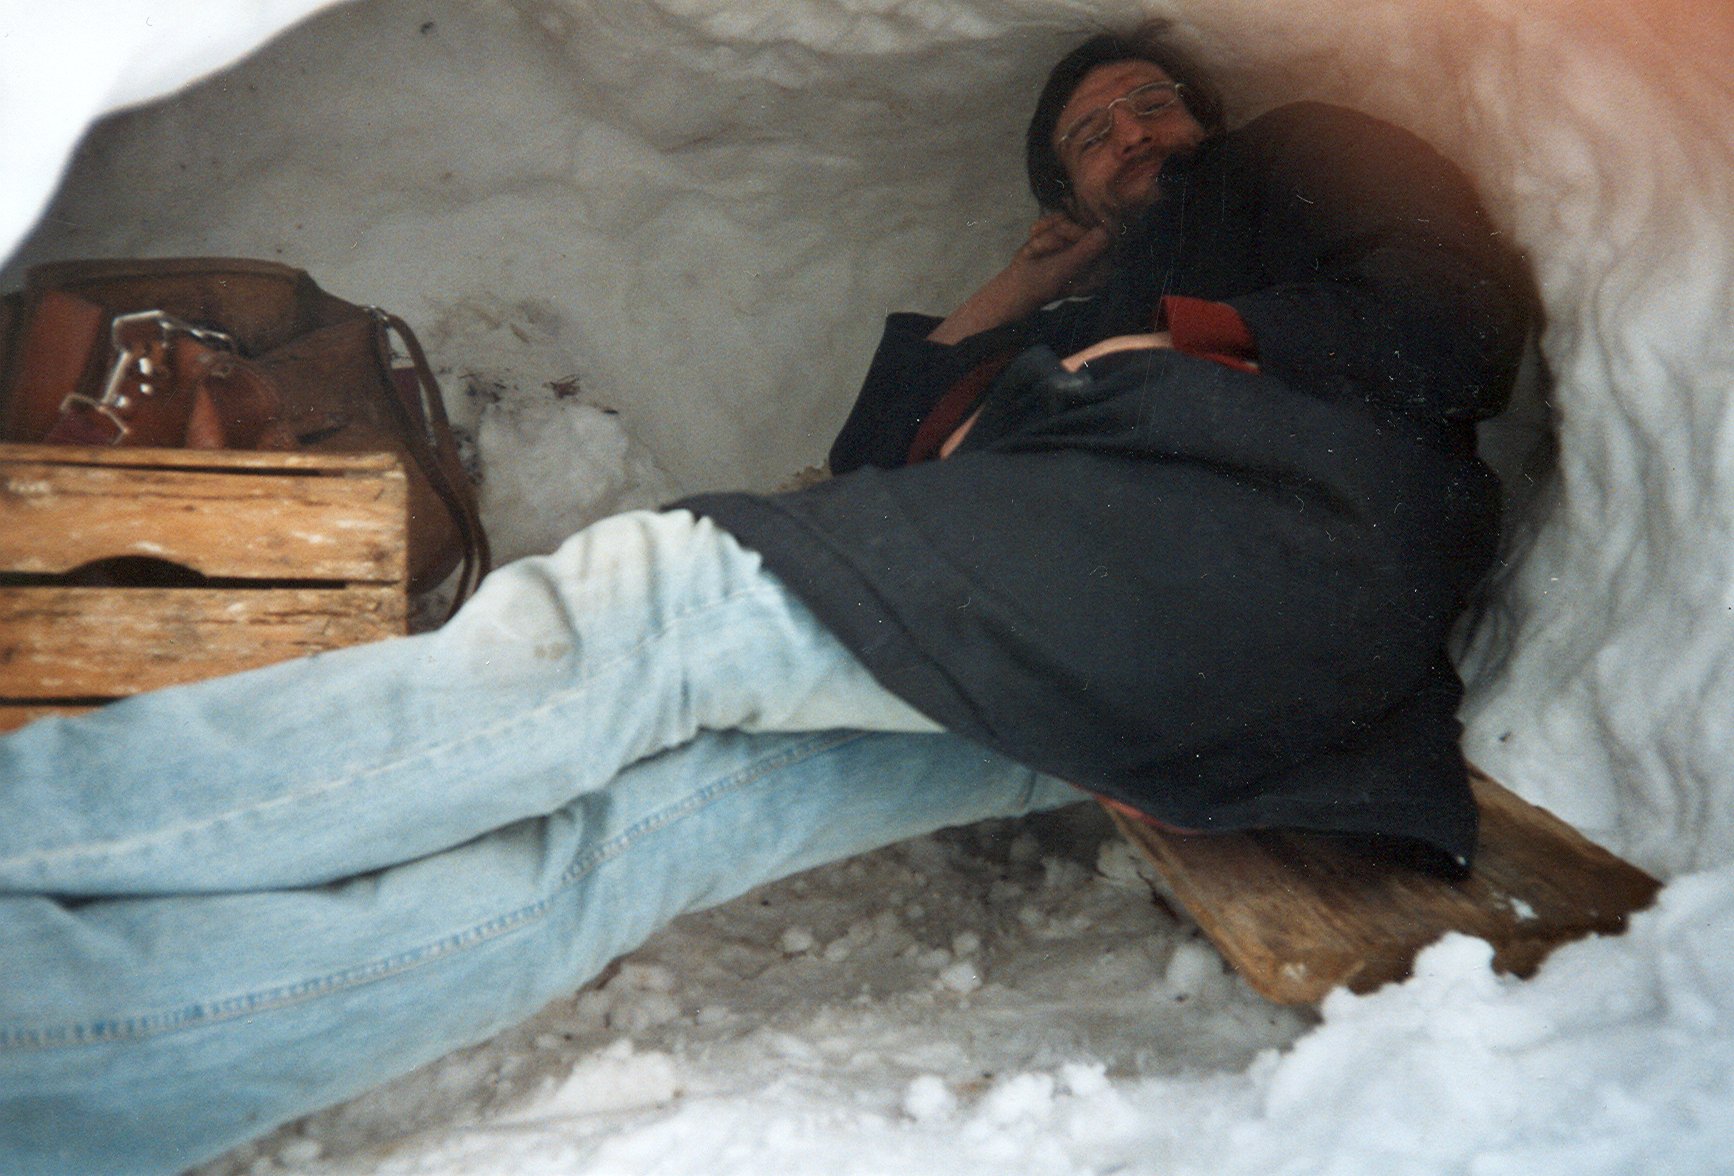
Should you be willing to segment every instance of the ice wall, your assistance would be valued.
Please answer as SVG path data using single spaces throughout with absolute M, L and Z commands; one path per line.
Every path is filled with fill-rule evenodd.
M 713 0 L 365 0 L 327 10 L 175 99 L 111 118 L 91 131 L 51 209 L 8 267 L 59 255 L 238 252 L 303 264 L 336 293 L 393 307 L 416 324 L 445 373 L 454 415 L 483 441 L 493 513 L 515 552 L 597 512 L 683 489 L 772 482 L 823 456 L 887 308 L 946 309 L 1011 248 L 1032 213 L 1017 163 L 1022 122 L 1045 66 L 1081 34 L 1142 10 L 1130 4 L 1004 0 L 811 0 L 750 6 Z M 1225 79 L 1237 117 L 1294 96 L 1341 100 L 1413 127 L 1474 172 L 1503 227 L 1531 255 L 1549 319 L 1543 338 L 1560 458 L 1531 462 L 1504 567 L 1467 644 L 1469 751 L 1483 766 L 1653 868 L 1671 872 L 1734 858 L 1734 576 L 1734 422 L 1725 406 L 1734 364 L 1731 311 L 1734 17 L 1723 0 L 1380 0 L 1313 0 L 1272 5 L 1200 0 L 1142 8 L 1170 15 Z M 1511 470 L 1547 433 L 1532 414 L 1498 431 Z M 297 5 L 207 5 L 205 11 L 264 29 Z

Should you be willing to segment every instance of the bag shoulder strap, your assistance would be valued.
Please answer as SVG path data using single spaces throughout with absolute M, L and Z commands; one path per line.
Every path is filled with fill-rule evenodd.
M 461 573 L 451 612 L 471 595 L 492 566 L 491 550 L 453 439 L 438 382 L 415 333 L 401 318 L 376 306 L 366 308 L 380 326 L 378 337 L 382 363 L 389 377 L 393 372 L 390 337 L 396 335 L 410 360 L 415 381 L 387 380 L 399 397 L 399 409 L 404 414 L 404 434 L 411 451 L 458 528 L 463 549 Z

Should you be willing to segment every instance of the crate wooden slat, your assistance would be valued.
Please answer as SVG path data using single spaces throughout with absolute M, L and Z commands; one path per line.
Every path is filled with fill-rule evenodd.
M 161 589 L 20 588 L 0 592 L 0 632 L 5 634 L 6 656 L 0 662 L 0 697 L 71 698 L 117 697 L 237 671 L 329 649 L 403 633 L 404 595 L 388 586 L 356 585 L 331 588 Z M 116 649 L 133 651 L 133 656 L 115 657 Z
M 278 454 L 253 452 L 0 446 L 0 572 L 62 574 L 93 561 L 121 556 L 157 557 L 213 577 L 390 582 L 403 579 L 407 551 L 404 541 L 405 482 L 392 454 Z
M 0 734 L 16 729 L 40 718 L 56 715 L 77 715 L 97 708 L 92 705 L 37 705 L 0 703 Z
M 390 470 L 398 460 L 388 452 L 343 452 L 255 450 L 208 450 L 167 447 L 123 447 L 0 442 L 0 454 L 7 462 L 36 460 L 59 464 L 125 468 L 199 469 L 224 471 L 237 470 L 284 474 Z
M 77 713 L 102 701 L 405 632 L 407 613 L 407 483 L 392 454 L 337 454 L 82 448 L 0 444 L 0 732 L 52 713 Z M 154 587 L 144 579 L 113 576 L 114 562 L 142 557 L 181 568 Z
M 1548 811 L 1524 801 L 1481 773 L 1470 773 L 1481 814 L 1480 847 L 1470 876 L 1454 881 L 1348 850 L 1326 839 L 1282 832 L 1179 836 L 1110 810 L 1121 831 L 1150 859 L 1168 889 L 1254 989 L 1279 1004 L 1313 1003 L 1340 985 L 1362 993 L 1409 975 L 1417 952 L 1450 930 L 1473 935 L 1492 943 L 1496 969 L 1527 977 L 1556 946 L 1592 934 L 1623 931 L 1628 914 L 1649 905 L 1661 885 L 1656 879 L 1593 843 Z

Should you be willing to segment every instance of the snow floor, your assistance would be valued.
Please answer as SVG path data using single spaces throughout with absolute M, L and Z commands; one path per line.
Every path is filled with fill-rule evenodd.
M 1361 998 L 1339 992 L 1319 1010 L 1278 1008 L 1252 993 L 1190 924 L 1156 901 L 1138 860 L 1092 805 L 941 833 L 794 877 L 676 922 L 571 999 L 557 1001 L 528 1023 L 232 1153 L 199 1176 L 800 1176 L 1006 1176 L 1329 1173 L 1617 1174 L 1726 1172 L 1734 1115 L 1734 868 L 1675 882 L 1625 937 L 1563 948 L 1533 981 L 1495 978 L 1484 943 L 1459 937 L 1424 953 L 1416 979 Z
M 1114 1084 L 1237 1073 L 1262 1050 L 1288 1045 L 1316 1019 L 1254 998 L 1192 929 L 1155 904 L 1130 852 L 1090 805 L 1059 813 L 941 833 L 798 876 L 677 922 L 570 1000 L 558 1001 L 529 1023 L 245 1149 L 207 1171 L 328 1173 L 763 1172 L 1068 1171 L 1118 1159 L 1133 1116 L 1112 1107 Z

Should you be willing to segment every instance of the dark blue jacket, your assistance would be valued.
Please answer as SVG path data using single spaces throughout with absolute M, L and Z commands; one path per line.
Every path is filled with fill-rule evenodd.
M 706 495 L 683 502 L 741 537 L 888 688 L 949 729 L 1174 825 L 1207 830 L 1279 826 L 1398 838 L 1468 861 L 1476 829 L 1454 714 L 1462 689 L 1444 651 L 1448 631 L 1496 549 L 1500 495 L 1495 476 L 1473 455 L 1474 422 L 1500 411 L 1508 395 L 1531 306 L 1522 272 L 1457 170 L 1411 134 L 1347 110 L 1306 103 L 1278 109 L 1164 167 L 1162 200 L 1119 242 L 1110 277 L 1097 294 L 948 348 L 925 340 L 935 319 L 892 315 L 858 402 L 830 455 L 836 479 L 796 494 Z M 1070 376 L 1057 359 L 1108 335 L 1150 330 L 1157 300 L 1169 293 L 1226 302 L 1238 311 L 1258 346 L 1256 375 L 1173 351 L 1132 352 Z M 1009 349 L 1020 351 L 986 392 L 978 425 L 948 461 L 903 464 L 922 418 L 975 365 Z

